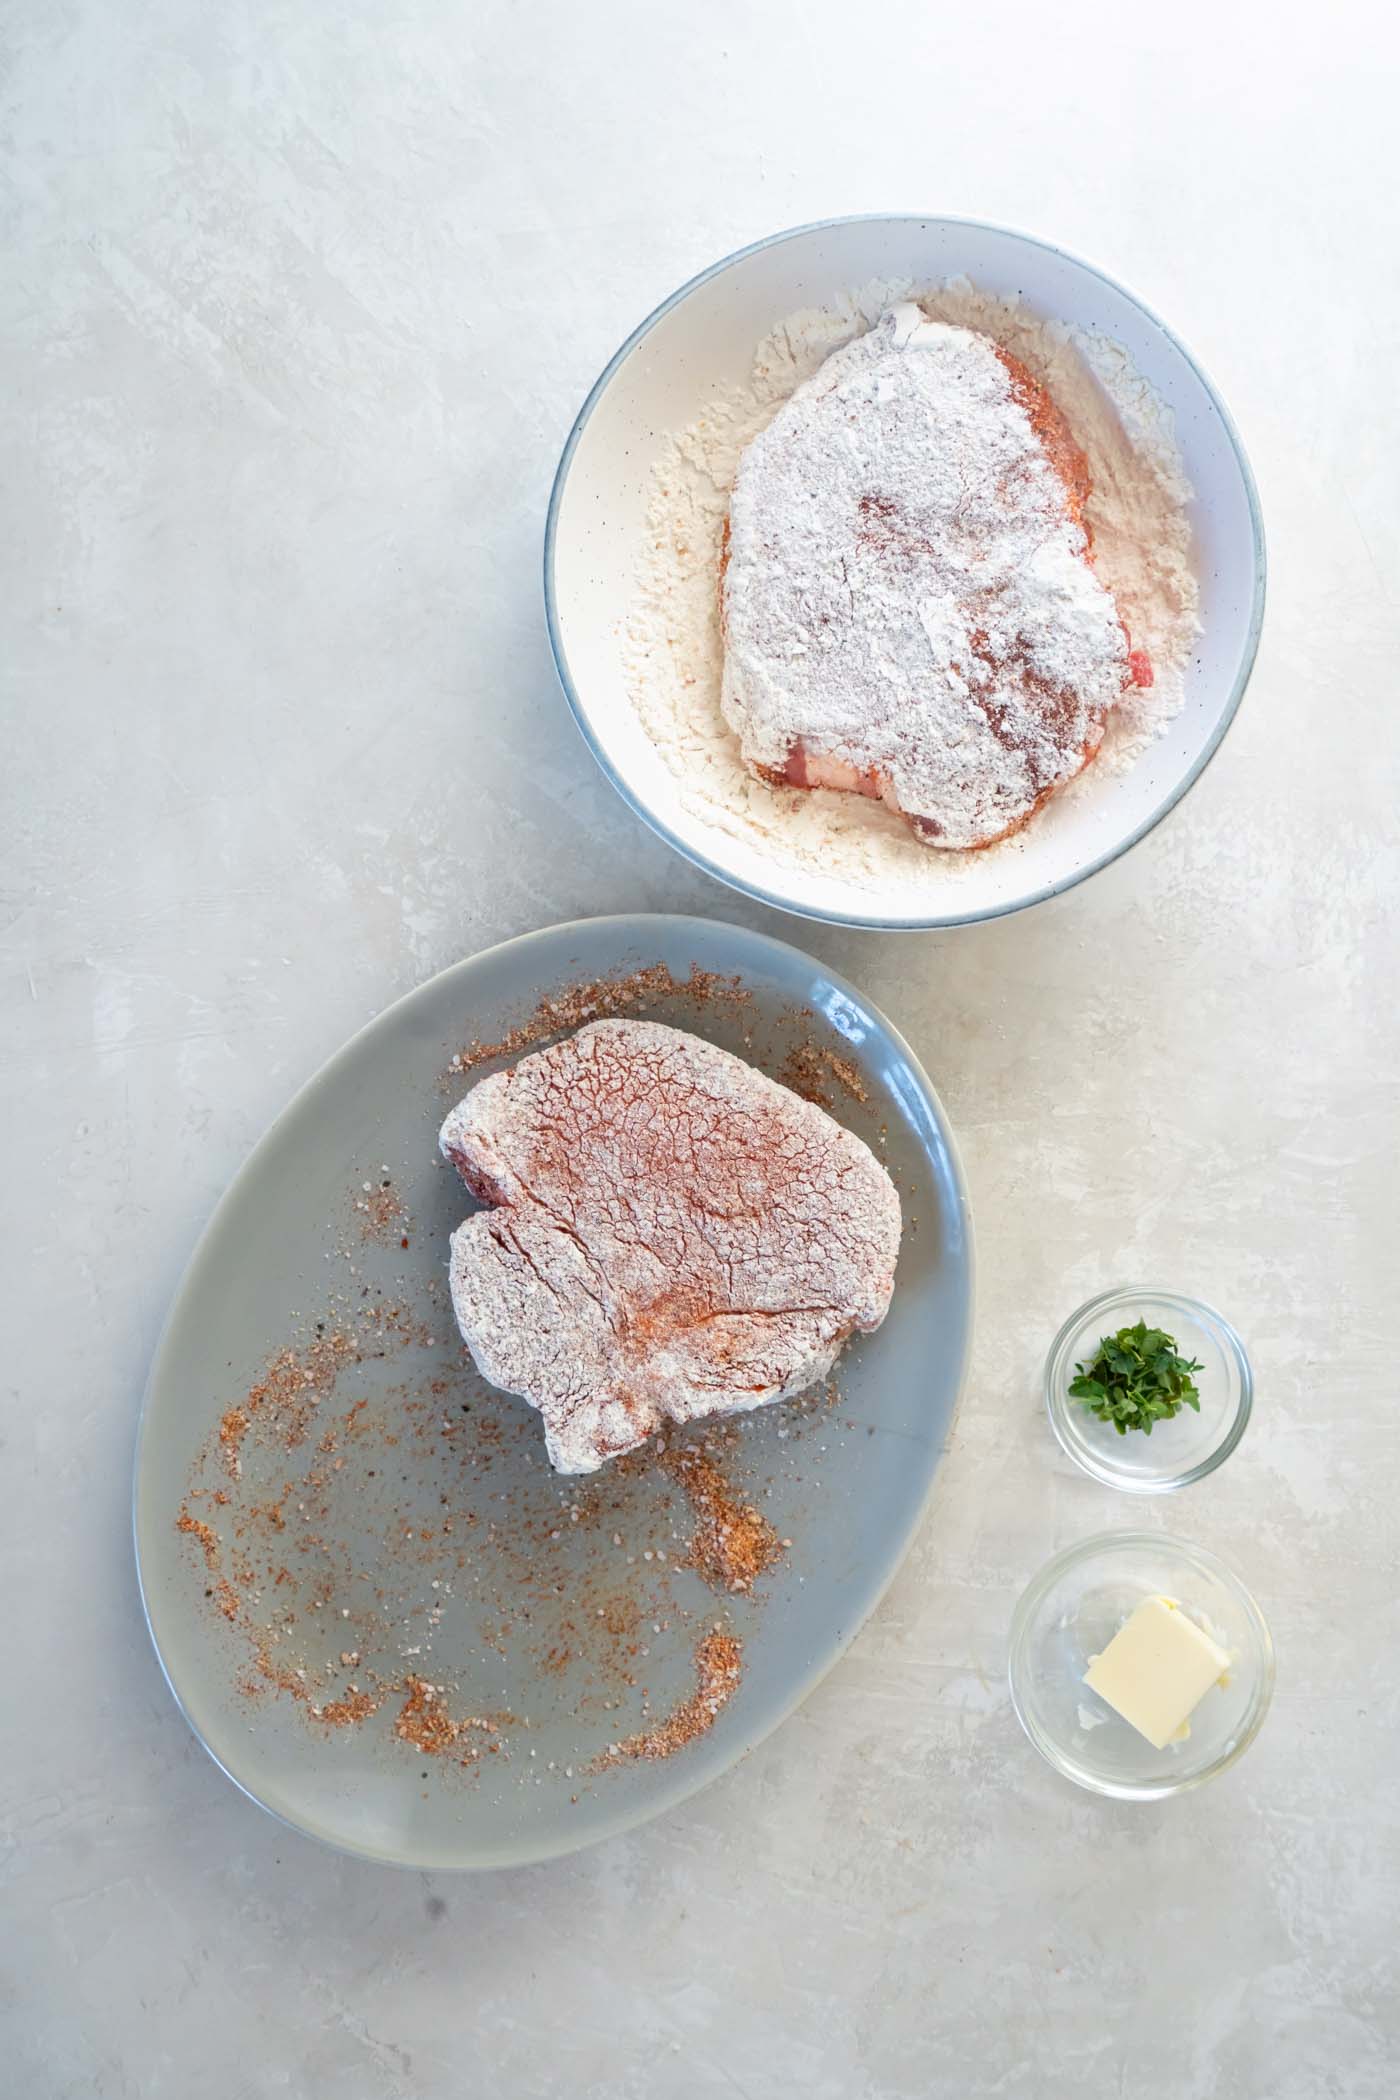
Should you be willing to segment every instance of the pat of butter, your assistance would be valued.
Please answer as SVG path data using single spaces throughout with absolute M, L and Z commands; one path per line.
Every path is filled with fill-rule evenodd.
M 1231 1659 L 1171 1598 L 1150 1595 L 1137 1608 L 1101 1654 L 1092 1659 L 1083 1681 L 1158 1750 L 1189 1735 L 1189 1717 L 1211 1686 L 1226 1681 Z

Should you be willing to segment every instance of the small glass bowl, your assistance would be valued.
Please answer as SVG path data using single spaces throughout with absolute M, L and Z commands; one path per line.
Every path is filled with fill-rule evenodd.
M 1155 1800 L 1191 1790 L 1225 1770 L 1240 1757 L 1256 1735 L 1271 1702 L 1275 1658 L 1267 1624 L 1250 1594 L 1233 1572 L 1208 1550 L 1159 1534 L 1122 1531 L 1096 1535 L 1055 1556 L 1032 1581 L 1015 1610 L 1010 1637 L 1009 1678 L 1013 1706 L 1030 1740 L 1055 1770 L 1084 1788 L 1122 1800 Z M 1085 1673 L 1138 1604 L 1153 1593 L 1173 1597 L 1232 1658 L 1228 1683 L 1210 1688 L 1191 1717 L 1189 1737 L 1157 1750 L 1082 1682 Z
M 1253 1398 L 1253 1376 L 1241 1339 L 1222 1316 L 1204 1303 L 1172 1292 L 1118 1289 L 1089 1300 L 1063 1325 L 1048 1354 L 1045 1373 L 1045 1401 L 1052 1428 L 1065 1453 L 1095 1479 L 1133 1494 L 1171 1493 L 1208 1475 L 1233 1451 L 1248 1424 Z M 1150 1435 L 1137 1429 L 1121 1434 L 1069 1394 L 1077 1363 L 1090 1364 L 1101 1339 L 1140 1319 L 1172 1335 L 1182 1356 L 1199 1360 L 1204 1368 L 1196 1375 L 1200 1412 L 1184 1406 L 1171 1420 L 1158 1420 Z

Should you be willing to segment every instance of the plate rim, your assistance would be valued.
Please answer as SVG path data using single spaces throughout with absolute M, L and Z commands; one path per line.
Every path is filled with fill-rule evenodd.
M 956 1137 L 936 1088 L 903 1034 L 864 992 L 824 962 L 787 941 L 701 913 L 609 913 L 562 921 L 502 940 L 449 964 L 397 997 L 362 1025 L 297 1086 L 235 1170 L 196 1237 L 169 1302 L 155 1342 L 137 1416 L 131 1476 L 131 1537 L 141 1612 L 161 1676 L 194 1739 L 238 1792 L 281 1826 L 346 1857 L 408 1872 L 487 1873 L 561 1859 L 618 1837 L 677 1808 L 728 1774 L 790 1718 L 847 1651 L 881 1604 L 927 1517 L 940 1465 L 965 1394 L 976 1322 L 977 1270 L 974 1225 L 966 1175 Z M 694 926 L 721 929 L 762 950 L 776 951 L 819 970 L 839 993 L 851 997 L 871 1013 L 912 1076 L 941 1133 L 962 1231 L 965 1311 L 949 1423 L 929 1468 L 927 1480 L 874 1594 L 821 1660 L 801 1674 L 791 1695 L 757 1732 L 751 1732 L 717 1770 L 705 1770 L 656 1802 L 645 1801 L 571 1840 L 526 1846 L 506 1859 L 422 1861 L 359 1844 L 297 1820 L 264 1798 L 221 1757 L 198 1726 L 175 1681 L 157 1635 L 142 1552 L 142 1482 L 154 1394 L 163 1375 L 176 1315 L 225 1215 L 309 1095 L 358 1050 L 364 1039 L 456 976 L 494 958 L 585 929 L 613 928 L 643 934 L 652 926 L 675 932 Z
M 545 523 L 542 581 L 548 639 L 558 679 L 579 732 L 600 770 L 633 813 L 682 858 L 733 891 L 802 920 L 867 931 L 931 931 L 990 923 L 1063 895 L 1130 852 L 1178 808 L 1206 771 L 1233 723 L 1251 679 L 1258 654 L 1267 597 L 1267 546 L 1258 488 L 1240 433 L 1220 391 L 1199 358 L 1147 302 L 1107 271 L 1060 244 L 1000 222 L 949 213 L 869 212 L 839 215 L 790 227 L 741 246 L 690 277 L 639 322 L 603 367 L 573 421 L 552 482 Z M 573 459 L 591 415 L 617 372 L 657 323 L 702 285 L 752 255 L 799 238 L 845 226 L 865 224 L 950 226 L 1007 236 L 1055 256 L 1099 280 L 1129 302 L 1173 346 L 1200 381 L 1235 455 L 1249 514 L 1253 556 L 1253 589 L 1243 650 L 1222 715 L 1193 765 L 1147 817 L 1112 847 L 1028 894 L 985 909 L 907 914 L 861 914 L 822 909 L 738 876 L 686 841 L 644 803 L 602 748 L 573 680 L 559 624 L 555 583 L 555 547 L 560 507 Z

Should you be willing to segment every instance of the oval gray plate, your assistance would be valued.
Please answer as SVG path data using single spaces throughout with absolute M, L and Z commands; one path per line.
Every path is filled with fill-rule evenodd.
M 715 1778 L 776 1727 L 839 1657 L 890 1581 L 922 1513 L 964 1376 L 972 1312 L 972 1226 L 954 1142 L 937 1098 L 906 1044 L 857 990 L 793 947 L 725 924 L 684 917 L 625 916 L 570 923 L 510 942 L 445 971 L 365 1027 L 294 1099 L 235 1178 L 195 1251 L 155 1355 L 136 1454 L 134 1525 L 142 1597 L 161 1666 L 191 1726 L 223 1770 L 253 1799 L 297 1829 L 365 1858 L 435 1869 L 523 1863 L 565 1853 L 656 1815 Z M 448 1234 L 471 1204 L 435 1152 L 440 1118 L 469 1081 L 450 1081 L 451 1056 L 470 1041 L 497 1041 L 550 993 L 659 962 L 680 980 L 694 967 L 739 977 L 746 1001 L 661 998 L 645 1010 L 738 1051 L 776 1076 L 799 1045 L 812 1071 L 830 1050 L 856 1068 L 866 1101 L 833 1082 L 826 1105 L 883 1155 L 900 1188 L 907 1222 L 892 1309 L 880 1331 L 851 1345 L 837 1365 L 835 1392 L 743 1417 L 725 1447 L 724 1470 L 791 1545 L 750 1597 L 717 1596 L 679 1563 L 688 1524 L 685 1500 L 654 1465 L 567 1481 L 549 1472 L 534 1411 L 484 1386 L 459 1347 L 443 1290 Z M 277 1665 L 307 1668 L 315 1704 L 406 1669 L 444 1686 L 455 1715 L 501 1714 L 471 1765 L 421 1754 L 395 1734 L 396 1700 L 358 1726 L 331 1727 L 251 1674 L 248 1640 L 224 1619 L 197 1540 L 175 1528 L 184 1505 L 211 1521 L 247 1614 L 278 1627 Z M 185 1499 L 220 1484 L 218 1424 L 277 1352 L 386 1304 L 402 1310 L 393 1347 L 370 1348 L 320 1400 L 312 1435 L 288 1453 L 245 1440 L 241 1479 L 222 1478 L 227 1504 Z M 693 1691 L 696 1638 L 716 1624 L 743 1642 L 743 1679 L 711 1729 L 667 1759 L 593 1766 L 610 1744 L 662 1717 Z M 405 1214 L 377 1233 L 357 1205 L 388 1178 Z

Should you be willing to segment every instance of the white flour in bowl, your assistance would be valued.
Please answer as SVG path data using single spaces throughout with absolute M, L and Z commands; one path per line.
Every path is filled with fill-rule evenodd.
M 758 347 L 748 383 L 717 394 L 689 427 L 668 437 L 652 470 L 648 545 L 622 641 L 629 688 L 642 724 L 674 777 L 688 813 L 793 872 L 823 872 L 873 888 L 910 889 L 943 883 L 992 855 L 1017 851 L 1015 838 L 974 856 L 930 850 L 884 804 L 853 795 L 769 787 L 749 772 L 719 706 L 723 665 L 718 583 L 723 528 L 739 455 L 801 383 L 836 349 L 870 327 L 889 306 L 912 295 L 909 282 L 875 281 L 831 306 L 791 315 Z M 1043 319 L 957 279 L 917 297 L 928 317 L 985 332 L 1014 354 L 1051 392 L 1088 459 L 1094 489 L 1088 507 L 1099 574 L 1114 594 L 1133 642 L 1153 663 L 1154 685 L 1129 691 L 1114 709 L 1099 757 L 1056 801 L 1093 791 L 1096 780 L 1126 771 L 1183 707 L 1184 671 L 1198 623 L 1185 478 L 1169 413 L 1116 342 Z

